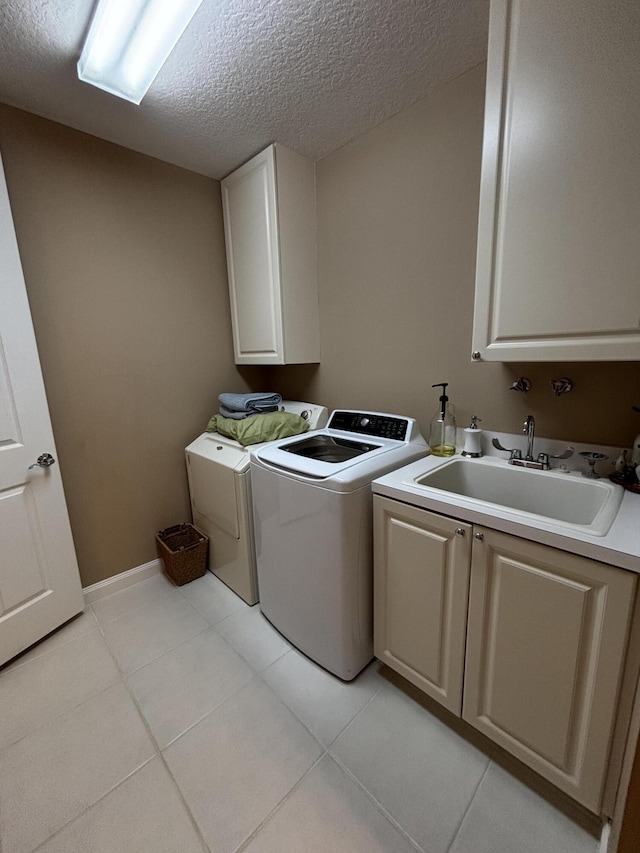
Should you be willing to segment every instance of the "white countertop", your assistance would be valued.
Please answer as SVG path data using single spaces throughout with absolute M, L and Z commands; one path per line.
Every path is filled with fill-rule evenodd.
M 544 519 L 524 519 L 521 515 L 517 516 L 506 507 L 490 504 L 483 506 L 462 496 L 434 489 L 426 489 L 412 482 L 416 478 L 451 460 L 443 457 L 427 456 L 409 465 L 391 472 L 373 481 L 372 488 L 374 493 L 463 521 L 474 523 L 577 554 L 625 569 L 640 573 L 640 495 L 625 491 L 622 502 L 608 533 L 604 536 L 596 536 L 579 531 L 569 530 Z

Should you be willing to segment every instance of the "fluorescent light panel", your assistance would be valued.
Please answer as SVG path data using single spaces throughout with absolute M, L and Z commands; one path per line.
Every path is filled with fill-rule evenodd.
M 99 0 L 87 39 L 77 66 L 79 79 L 127 100 L 139 104 L 203 0 Z

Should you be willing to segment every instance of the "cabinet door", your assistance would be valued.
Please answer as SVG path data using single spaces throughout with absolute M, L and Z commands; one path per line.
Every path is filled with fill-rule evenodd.
M 236 364 L 280 364 L 284 362 L 280 274 L 279 244 L 276 195 L 275 149 L 272 145 L 221 182 L 229 281 L 231 314 Z
M 374 496 L 374 655 L 458 716 L 461 711 L 469 575 L 471 526 L 385 498 Z
M 640 191 L 640 159 L 638 155 L 640 70 L 640 2 L 604 3 L 600 0 L 492 0 L 488 61 L 473 347 L 487 361 L 640 360 Z
M 549 780 L 596 813 L 599 809 L 625 653 L 629 622 L 636 589 L 636 575 L 597 562 L 486 529 L 474 528 L 463 718 Z

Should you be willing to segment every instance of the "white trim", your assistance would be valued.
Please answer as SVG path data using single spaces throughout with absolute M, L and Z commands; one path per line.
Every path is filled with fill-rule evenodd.
M 599 849 L 599 853 L 606 853 L 609 849 L 609 842 L 611 831 L 611 821 L 606 821 L 603 825 L 600 841 Z
M 162 563 L 160 559 L 154 559 L 152 561 L 118 574 L 82 589 L 86 606 L 102 598 L 115 592 L 135 584 L 147 578 L 162 572 Z

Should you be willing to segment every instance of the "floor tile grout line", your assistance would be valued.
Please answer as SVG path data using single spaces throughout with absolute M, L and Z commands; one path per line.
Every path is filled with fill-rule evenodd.
M 270 666 L 275 663 L 291 650 L 290 648 L 286 649 L 280 656 L 265 666 L 258 668 L 237 648 L 233 644 L 226 635 L 220 633 L 215 626 L 211 626 L 211 630 L 215 631 L 216 635 L 223 639 L 230 649 L 242 659 L 252 670 L 257 675 L 258 675 Z M 234 615 L 233 613 L 228 615 L 230 616 Z
M 276 698 L 294 717 L 310 735 L 323 751 L 327 751 L 328 748 L 309 727 L 305 721 L 301 719 L 299 715 L 291 708 L 285 700 L 264 678 L 262 673 L 257 673 L 257 677 L 263 684 Z
M 193 730 L 197 726 L 213 714 L 218 711 L 229 701 L 237 696 L 240 692 L 259 679 L 259 675 L 253 672 L 251 679 L 239 687 L 231 694 L 214 707 L 208 711 L 196 721 L 190 725 L 163 747 L 160 748 L 161 753 L 168 749 L 179 740 Z
M 190 822 L 194 828 L 198 838 L 201 842 L 204 851 L 210 852 L 210 848 L 206 841 L 202 832 L 191 810 L 179 785 L 173 774 L 164 754 L 161 750 L 159 756 L 169 776 L 171 783 L 176 791 Z
M 100 803 L 122 785 L 156 758 L 159 754 L 154 754 L 129 773 L 81 811 L 41 842 L 29 853 L 35 853 L 57 836 L 64 830 L 80 819 L 88 812 Z
M 189 597 L 184 591 L 183 587 L 187 587 L 187 584 L 180 586 L 172 582 L 164 575 L 166 581 L 168 586 L 150 599 L 137 606 L 125 611 L 117 616 L 107 619 L 103 623 L 94 609 L 94 616 L 101 628 L 106 625 L 137 611 L 156 600 L 162 598 L 165 594 L 174 590 L 178 592 L 181 596 L 198 614 L 202 618 L 212 627 L 219 622 L 224 620 L 234 613 L 242 611 L 242 606 L 249 608 L 245 603 L 236 610 L 233 610 L 221 619 L 213 622 L 205 615 Z M 135 588 L 139 584 L 144 583 L 152 578 L 145 578 L 130 586 L 110 594 L 115 596 Z M 106 596 L 98 601 L 104 601 L 111 596 Z M 92 608 L 95 602 L 87 606 Z M 235 595 L 230 589 L 231 594 Z
M 340 758 L 329 749 L 327 753 L 329 756 L 340 768 L 357 786 L 384 816 L 400 833 L 404 837 L 408 840 L 418 853 L 427 853 L 424 849 L 378 800 L 366 787 L 362 781 L 342 762 Z
M 381 685 L 359 710 L 357 711 L 355 715 L 335 736 L 328 744 L 323 743 L 296 711 L 287 701 L 286 697 L 282 696 L 264 677 L 264 672 L 283 658 L 287 654 L 292 651 L 300 653 L 294 646 L 279 658 L 263 670 L 257 674 L 271 691 L 287 708 L 323 748 L 328 751 L 338 739 L 364 710 L 373 699 L 384 689 L 385 685 Z
M 284 796 L 251 832 L 235 849 L 232 853 L 242 853 L 262 830 L 276 815 L 314 769 L 328 754 L 327 750 L 323 746 L 321 754 L 290 789 Z
M 159 757 L 179 795 L 180 800 L 186 810 L 187 815 L 203 845 L 203 849 L 210 852 L 210 848 L 206 843 L 203 835 L 195 819 L 171 770 L 160 746 L 138 702 L 137 698 L 125 680 L 125 686 L 132 702 L 143 723 L 152 744 L 156 749 Z
M 32 663 L 40 658 L 48 655 L 62 648 L 92 632 L 93 629 L 90 627 L 72 639 L 64 641 L 50 649 L 43 650 L 32 658 L 21 663 L 16 662 L 18 657 L 29 654 L 35 650 L 41 642 L 45 642 L 57 634 L 58 631 L 62 631 L 89 609 L 89 606 L 85 606 L 85 609 L 57 628 L 8 661 L 0 667 L 0 680 L 6 676 Z M 91 610 L 92 617 L 95 624 L 95 628 L 100 629 L 95 615 Z
M 475 788 L 471 797 L 448 846 L 446 853 L 449 853 L 461 829 L 470 810 L 474 800 L 483 781 L 493 761 L 489 758 L 484 771 Z
M 211 627 L 223 621 L 235 613 L 242 612 L 246 609 L 250 609 L 253 605 L 248 605 L 235 593 L 221 581 L 216 578 L 217 581 L 224 586 L 229 593 L 237 597 L 242 603 L 237 605 L 237 609 L 232 610 L 220 619 L 216 620 L 215 622 L 211 622 L 204 612 L 202 612 L 183 590 L 188 584 L 176 587 L 186 601 L 197 611 L 200 616 L 210 623 Z M 210 573 L 214 578 L 213 573 Z
M 280 694 L 263 677 L 264 672 L 294 649 L 290 648 L 266 667 L 258 669 L 221 634 L 206 618 L 207 626 L 196 634 L 163 653 L 127 676 L 122 672 L 92 608 L 89 604 L 86 609 L 91 611 L 106 648 L 115 665 L 119 676 L 117 680 L 31 730 L 37 731 L 122 683 L 144 725 L 155 753 L 38 845 L 33 852 L 37 851 L 96 806 L 158 756 L 171 781 L 205 851 L 210 850 L 171 770 L 164 753 L 169 747 L 205 719 L 218 710 L 251 683 L 262 683 L 293 716 L 320 746 L 321 754 L 282 798 L 242 842 L 235 849 L 236 853 L 245 850 L 266 826 L 271 822 L 317 765 L 326 757 L 335 763 L 400 834 L 418 851 L 425 852 L 410 835 L 332 751 L 337 742 L 356 721 L 373 701 L 385 691 L 392 690 L 392 686 L 382 679 L 373 693 L 355 715 L 326 747 Z M 200 636 L 208 630 L 212 631 L 247 664 L 253 674 L 250 680 L 235 690 L 232 694 L 161 749 L 127 681 L 132 676 L 141 669 Z M 481 786 L 493 762 L 488 758 L 487 763 L 451 839 L 446 849 L 450 852 L 460 834 Z M 48 655 L 65 648 L 71 643 L 95 635 L 95 631 L 91 628 L 78 636 L 43 654 Z M 3 749 L 9 748 L 28 736 L 29 732 Z M 243 611 L 233 611 L 223 620 Z M 0 852 L 4 846 L 0 838 Z M 44 655 L 38 655 L 33 662 L 39 659 Z
M 361 708 L 357 711 L 355 715 L 332 740 L 330 744 L 327 745 L 327 749 L 330 750 L 336 742 L 355 722 L 375 698 L 385 689 L 385 685 L 382 683 Z
M 214 631 L 217 636 L 224 641 L 226 645 L 246 663 L 257 675 L 263 670 L 259 670 L 233 646 L 225 636 L 215 629 L 215 625 L 211 624 L 207 624 L 207 626 L 197 633 L 190 637 L 181 641 L 175 646 L 163 652 L 130 672 L 125 672 L 122 668 L 112 652 L 119 670 L 123 675 L 125 681 L 147 666 L 159 660 L 166 655 L 174 651 L 208 631 Z M 109 645 L 108 639 L 104 636 L 105 642 Z M 204 617 L 198 612 L 198 616 Z
M 108 639 L 103 632 L 102 636 L 106 646 L 116 666 L 122 681 L 130 694 L 132 693 L 126 680 L 146 666 L 154 662 L 183 644 L 205 632 L 208 628 L 206 628 L 170 649 L 166 651 L 129 673 L 124 671 L 111 646 Z
M 287 647 L 278 657 L 259 669 L 244 655 L 242 651 L 236 648 L 226 635 L 222 633 L 218 630 L 217 625 L 220 624 L 238 613 L 243 611 L 234 611 L 226 617 L 218 622 L 213 627 L 246 662 L 258 673 L 262 672 L 267 669 L 278 661 L 294 648 L 290 644 L 285 638 L 283 638 L 270 624 L 269 627 L 283 642 L 287 643 Z
M 273 813 L 277 811 L 294 790 L 327 753 L 327 749 L 298 717 L 294 713 L 262 677 L 260 672 L 253 670 L 252 679 L 237 690 L 187 729 L 175 738 L 166 746 L 160 749 L 159 753 L 176 787 L 192 821 L 198 830 L 198 835 L 203 841 L 206 851 L 210 850 L 188 805 L 166 759 L 165 751 L 203 721 L 219 710 L 228 702 L 252 683 L 261 682 L 275 697 L 280 702 L 284 705 L 309 734 L 321 749 L 321 754 L 310 767 L 283 798 L 236 849 L 237 853 L 243 849 L 269 819 Z M 143 717 L 142 710 L 138 709 Z M 157 742 L 154 736 L 154 744 Z
M 118 680 L 47 721 L 31 730 L 14 742 L 0 749 L 0 756 L 4 750 L 18 743 L 33 732 L 38 731 L 91 700 L 93 700 L 118 684 L 122 684 L 132 702 L 155 751 L 150 757 L 80 812 L 68 821 L 54 833 L 46 838 L 34 849 L 33 853 L 85 814 L 156 757 L 159 757 L 169 774 L 173 784 L 178 786 L 167 765 L 159 745 L 126 681 L 126 677 L 121 668 L 102 630 L 102 626 L 93 613 L 106 649 L 114 664 L 118 675 Z M 204 845 L 204 850 L 209 850 L 195 821 L 187 806 L 187 813 L 190 820 L 196 827 L 198 837 Z M 186 808 L 186 804 L 180 791 L 180 798 Z M 92 610 L 91 605 L 86 606 Z M 81 639 L 83 635 L 75 639 Z M 70 644 L 66 642 L 63 646 Z
M 223 706 L 230 699 L 256 679 L 261 679 L 262 670 L 258 670 L 235 649 L 224 636 L 217 631 L 213 625 L 208 625 L 203 630 L 156 657 L 130 673 L 124 673 L 105 636 L 105 641 L 122 677 L 124 683 L 147 727 L 159 749 L 161 753 L 197 725 Z M 148 724 L 129 683 L 129 679 L 135 674 L 147 666 L 159 660 L 189 642 L 202 635 L 207 631 L 214 631 L 216 636 L 235 654 L 243 660 L 252 671 L 252 678 L 227 697 L 220 703 L 206 713 L 163 747 L 160 747 Z
M 169 597 L 163 594 L 148 601 L 139 607 L 134 608 L 105 623 L 104 627 L 120 621 L 133 615 L 155 603 L 165 600 L 169 600 Z M 206 622 L 208 627 L 211 627 L 208 622 L 208 621 L 198 610 L 195 605 L 183 596 L 180 596 L 198 616 Z
M 105 641 L 106 643 L 106 638 L 104 632 L 102 624 L 99 621 L 96 615 L 92 605 L 87 605 L 87 607 L 91 610 L 99 631 L 101 635 Z
M 268 664 L 258 669 L 241 651 L 237 649 L 227 640 L 232 649 L 253 669 L 255 673 L 259 675 L 271 666 L 276 663 L 284 657 L 292 649 L 287 649 L 280 655 Z M 228 639 L 225 636 L 224 639 Z
M 200 636 L 207 631 L 211 630 L 211 626 L 208 625 L 189 637 L 182 640 L 174 646 L 161 652 L 156 656 L 130 671 L 124 671 L 116 657 L 116 661 L 125 681 L 147 666 L 159 660 L 166 655 L 174 651 L 195 638 Z M 105 640 L 108 644 L 108 640 L 105 636 Z
M 101 626 L 117 620 L 137 611 L 155 601 L 160 599 L 175 589 L 180 589 L 174 586 L 160 591 L 155 595 L 140 604 L 125 611 L 109 619 L 101 620 L 94 608 L 95 602 L 87 606 L 92 608 L 96 619 Z M 138 585 L 134 584 L 122 590 L 116 591 L 98 601 L 105 601 L 112 595 L 117 595 L 133 589 Z M 149 578 L 138 581 L 138 584 L 143 583 Z
M 47 718 L 46 721 L 36 725 L 12 742 L 0 747 L 0 757 L 7 750 L 15 746 L 29 736 L 43 729 L 57 721 L 69 713 L 73 712 L 86 703 L 97 698 L 108 690 L 120 684 L 126 685 L 120 671 L 118 670 L 118 679 L 102 688 L 73 705 L 62 710 L 54 716 Z
M 159 750 L 159 754 L 171 778 L 173 783 L 179 792 L 180 798 L 186 809 L 190 819 L 197 831 L 198 836 L 202 841 L 205 851 L 211 851 L 207 843 L 194 816 L 191 811 L 179 785 L 172 772 L 169 764 L 164 753 L 173 743 L 180 739 L 204 720 L 222 707 L 250 684 L 257 681 L 262 681 L 269 690 L 271 689 L 260 677 L 260 673 L 254 672 L 252 679 L 246 684 L 241 687 L 217 706 L 206 714 L 196 723 L 191 726 L 164 748 Z M 236 849 L 238 852 L 252 838 L 272 813 L 278 809 L 284 800 L 286 800 L 291 792 L 290 790 L 285 796 L 252 832 L 250 836 L 242 842 Z M 325 754 L 326 750 L 322 744 L 318 743 L 317 738 L 313 737 L 323 751 L 318 758 L 293 787 L 295 788 Z M 146 720 L 134 697 L 132 696 L 134 702 L 147 726 Z M 155 744 L 157 741 L 151 732 Z

